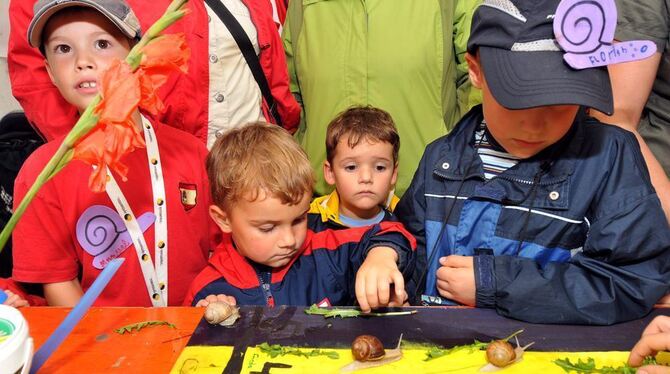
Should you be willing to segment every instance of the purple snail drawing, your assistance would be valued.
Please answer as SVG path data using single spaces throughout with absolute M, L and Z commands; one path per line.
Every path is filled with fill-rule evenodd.
M 117 257 L 132 244 L 132 239 L 125 226 L 124 222 L 116 211 L 108 207 L 100 205 L 96 205 L 88 208 L 79 218 L 76 225 L 76 233 L 77 239 L 84 251 L 94 257 L 93 262 L 93 266 L 99 269 L 103 269 L 107 263 Z M 141 215 L 138 219 L 139 226 L 143 232 L 152 225 L 155 219 L 155 214 L 148 212 Z
M 553 27 L 557 42 L 565 52 L 564 59 L 570 66 L 576 69 L 582 69 L 643 59 L 652 55 L 657 51 L 654 42 L 643 40 L 620 42 L 613 42 L 617 23 L 617 12 L 614 0 L 564 0 L 559 3 L 554 19 Z

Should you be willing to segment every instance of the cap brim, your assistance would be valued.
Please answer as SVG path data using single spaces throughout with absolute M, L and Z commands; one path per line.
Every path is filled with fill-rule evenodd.
M 552 51 L 543 51 L 521 52 L 481 46 L 479 50 L 481 64 L 486 82 L 492 94 L 501 105 L 509 109 L 524 109 L 552 105 L 580 105 L 596 109 L 609 115 L 613 113 L 612 89 L 606 68 L 593 68 L 581 70 L 573 69 L 565 63 L 562 57 L 562 52 Z
M 122 20 L 110 13 L 105 9 L 94 2 L 73 0 L 54 5 L 38 12 L 33 18 L 28 29 L 28 38 L 29 44 L 33 47 L 38 48 L 40 47 L 43 30 L 49 19 L 57 12 L 65 8 L 76 6 L 93 8 L 99 12 L 107 18 L 119 28 L 123 33 L 125 35 L 131 39 L 137 37 L 137 31 L 128 27 Z

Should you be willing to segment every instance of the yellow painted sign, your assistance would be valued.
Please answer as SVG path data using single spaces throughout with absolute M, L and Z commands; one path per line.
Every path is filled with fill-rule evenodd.
M 409 374 L 430 373 L 477 373 L 486 362 L 484 350 L 471 352 L 463 350 L 428 361 L 424 361 L 427 349 L 403 348 L 403 359 L 380 367 L 359 371 L 366 374 L 387 373 Z M 353 361 L 350 350 L 342 349 L 326 349 L 339 352 L 339 359 L 332 359 L 324 356 L 306 357 L 290 355 L 280 356 L 273 358 L 256 347 L 251 347 L 246 350 L 241 373 L 320 373 L 339 373 L 340 369 Z M 501 373 L 506 374 L 521 373 L 564 374 L 563 369 L 553 363 L 554 360 L 568 358 L 574 363 L 579 359 L 585 360 L 590 357 L 596 361 L 597 367 L 610 366 L 616 367 L 624 365 L 628 357 L 628 352 L 531 352 L 525 352 L 522 360 L 504 369 Z M 221 373 L 232 355 L 233 347 L 217 346 L 188 346 L 183 351 L 172 370 L 172 374 L 193 373 Z M 670 353 L 661 353 L 658 358 L 659 362 L 670 363 Z M 312 348 L 302 348 L 306 353 Z

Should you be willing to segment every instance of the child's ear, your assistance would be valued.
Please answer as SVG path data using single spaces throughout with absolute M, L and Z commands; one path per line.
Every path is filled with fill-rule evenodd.
M 474 56 L 469 53 L 466 53 L 465 58 L 468 64 L 468 72 L 470 81 L 474 87 L 481 89 L 482 85 L 483 77 L 480 63 L 478 57 Z
M 398 163 L 395 163 L 392 177 L 391 182 L 391 184 L 395 186 L 396 182 L 397 182 L 398 170 Z
M 325 160 L 323 165 L 323 169 L 324 179 L 329 185 L 335 185 L 335 179 L 333 171 L 329 161 Z
M 55 85 L 55 83 L 51 68 L 49 63 L 47 59 L 45 59 L 44 62 L 48 75 L 52 83 Z
M 209 205 L 209 213 L 211 218 L 215 222 L 222 232 L 227 233 L 231 233 L 232 230 L 231 227 L 228 214 L 223 210 L 219 207 L 215 205 Z

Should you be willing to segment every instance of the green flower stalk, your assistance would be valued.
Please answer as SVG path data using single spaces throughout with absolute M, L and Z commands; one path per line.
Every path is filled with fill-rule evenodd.
M 65 138 L 56 152 L 38 176 L 30 188 L 6 225 L 0 233 L 0 253 L 4 247 L 17 223 L 42 186 L 64 168 L 73 158 L 75 144 L 83 137 L 93 130 L 98 125 L 99 117 L 95 110 L 102 100 L 100 93 L 98 93 L 82 114 L 77 122 Z M 137 70 L 143 57 L 142 49 L 154 41 L 160 38 L 163 31 L 182 17 L 187 13 L 185 6 L 188 0 L 173 0 L 165 12 L 147 31 L 136 45 L 130 51 L 125 61 L 133 71 Z

